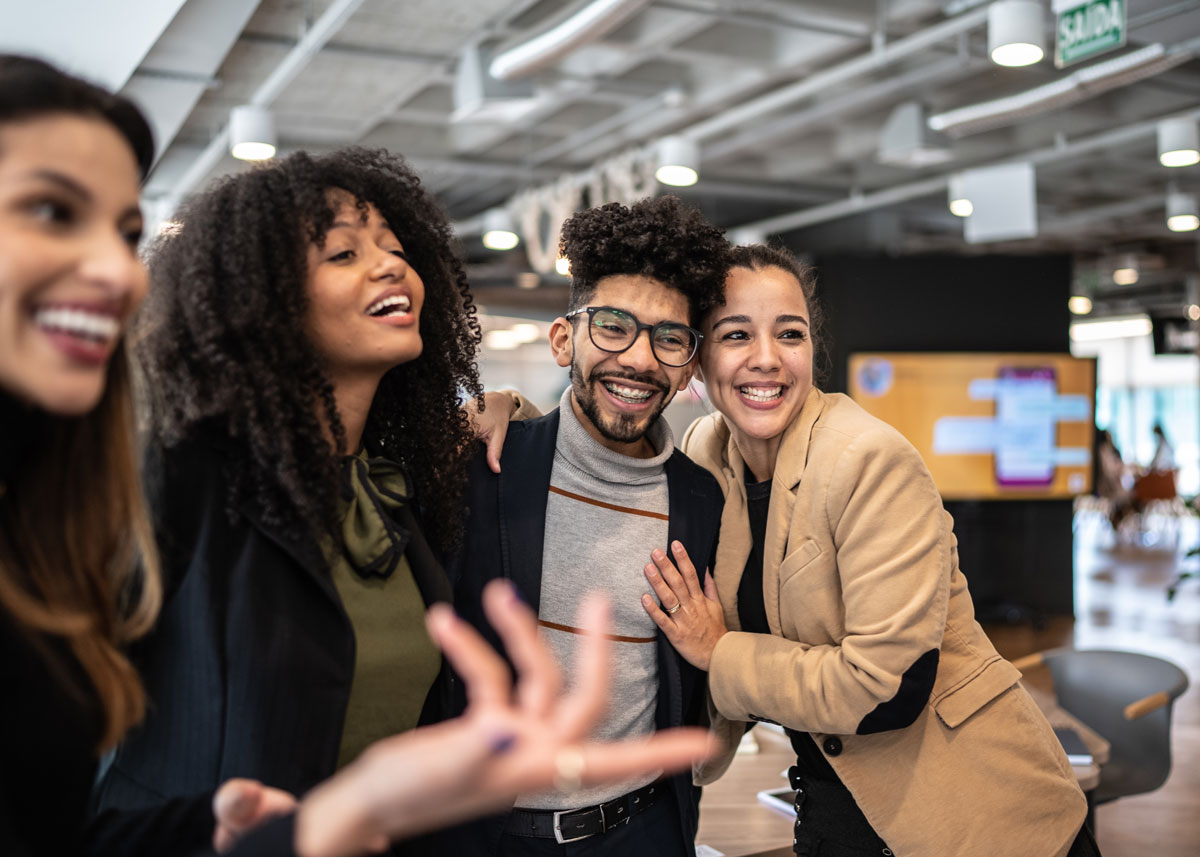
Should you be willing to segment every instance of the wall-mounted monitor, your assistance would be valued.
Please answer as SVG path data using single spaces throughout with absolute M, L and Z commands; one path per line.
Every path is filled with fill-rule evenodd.
M 1091 491 L 1096 360 L 1061 354 L 1011 353 L 857 353 L 849 357 L 849 393 L 864 409 L 898 429 L 919 450 L 945 500 L 1040 499 L 1068 498 Z

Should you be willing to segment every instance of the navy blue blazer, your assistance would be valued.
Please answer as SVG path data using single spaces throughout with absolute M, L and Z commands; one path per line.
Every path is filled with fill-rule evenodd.
M 468 508 L 463 551 L 446 565 L 454 588 L 456 609 L 499 649 L 498 639 L 483 615 L 479 595 L 486 581 L 501 577 L 510 579 L 526 602 L 536 607 L 540 602 L 546 511 L 560 414 L 557 409 L 539 419 L 512 422 L 503 449 L 501 474 L 490 471 L 483 450 L 472 460 L 467 500 Z M 724 499 L 716 480 L 677 449 L 665 464 L 669 495 L 668 541 L 679 539 L 694 561 L 702 580 L 714 562 Z M 683 660 L 660 631 L 657 643 L 659 682 L 655 721 L 658 729 L 702 724 L 705 714 L 706 675 Z M 684 839 L 691 855 L 698 822 L 699 789 L 692 785 L 690 771 L 672 777 Z M 475 836 L 487 837 L 491 854 L 502 832 L 504 815 L 469 827 Z M 465 704 L 459 682 L 455 694 L 459 708 Z

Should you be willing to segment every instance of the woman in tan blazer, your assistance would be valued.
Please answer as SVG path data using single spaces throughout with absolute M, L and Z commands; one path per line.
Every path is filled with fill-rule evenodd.
M 658 550 L 646 571 L 659 600 L 646 596 L 643 604 L 684 657 L 709 673 L 711 724 L 726 737 L 727 752 L 697 769 L 697 784 L 709 783 L 724 772 L 748 720 L 784 725 L 799 757 L 789 776 L 798 790 L 795 853 L 802 855 L 898 855 L 902 857 L 1053 857 L 1098 854 L 1084 823 L 1086 802 L 1050 726 L 1019 682 L 1020 673 L 998 654 L 978 624 L 958 561 L 952 522 L 918 453 L 900 434 L 840 394 L 825 394 L 812 385 L 813 344 L 819 333 L 812 274 L 784 251 L 756 246 L 737 248 L 724 300 L 704 321 L 700 371 L 718 413 L 694 423 L 683 439 L 683 450 L 715 475 L 727 496 L 712 590 L 701 592 L 692 565 L 678 545 L 671 545 L 674 563 Z

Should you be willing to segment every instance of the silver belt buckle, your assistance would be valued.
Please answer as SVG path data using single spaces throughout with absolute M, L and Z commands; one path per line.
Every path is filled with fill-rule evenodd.
M 594 835 L 589 833 L 570 838 L 564 838 L 561 829 L 561 820 L 562 816 L 580 811 L 580 810 L 564 810 L 553 812 L 553 821 L 554 837 L 557 843 L 562 844 L 581 840 Z M 603 833 L 603 813 L 601 813 L 601 824 Z

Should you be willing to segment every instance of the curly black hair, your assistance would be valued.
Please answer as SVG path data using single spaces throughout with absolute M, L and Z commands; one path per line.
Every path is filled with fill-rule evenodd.
M 361 205 L 373 204 L 404 245 L 409 262 L 425 283 L 425 300 L 419 321 L 424 347 L 419 358 L 388 370 L 380 384 L 367 419 L 363 442 L 372 452 L 400 462 L 412 478 L 431 543 L 448 552 L 458 544 L 471 433 L 459 396 L 482 396 L 476 361 L 481 332 L 461 261 L 453 253 L 454 240 L 445 215 L 405 161 L 384 151 L 353 147 L 318 156 L 302 152 L 239 175 L 223 178 L 183 207 L 177 227 L 167 229 L 150 250 L 151 295 L 139 321 L 138 350 L 152 396 L 152 425 L 159 442 L 172 445 L 197 431 L 217 430 L 232 441 L 230 509 L 248 500 L 268 523 L 295 534 L 330 532 L 336 524 L 339 468 L 317 416 L 322 407 L 341 455 L 347 438 L 335 403 L 333 386 L 303 326 L 307 308 L 308 245 L 321 245 L 337 214 L 329 191 L 344 190 Z
M 571 284 L 569 310 L 581 309 L 593 297 L 598 282 L 605 277 L 622 274 L 649 276 L 683 293 L 687 299 L 693 326 L 720 298 L 728 265 L 729 246 L 721 230 L 709 223 L 697 209 L 687 206 L 673 195 L 640 200 L 629 207 L 616 202 L 578 212 L 563 224 L 558 252 L 570 260 Z

